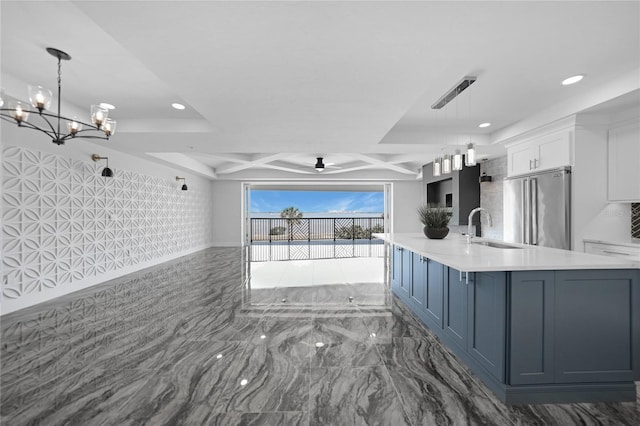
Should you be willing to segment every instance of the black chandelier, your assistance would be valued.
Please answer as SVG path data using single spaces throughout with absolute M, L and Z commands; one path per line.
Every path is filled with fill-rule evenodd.
M 58 145 L 62 145 L 68 140 L 77 136 L 85 138 L 108 140 L 115 132 L 116 122 L 108 117 L 109 109 L 102 105 L 92 105 L 90 110 L 91 116 L 91 124 L 60 116 L 61 102 L 61 60 L 70 60 L 71 56 L 60 50 L 48 47 L 47 52 L 58 59 L 58 96 L 57 100 L 58 110 L 56 114 L 47 111 L 50 107 L 53 95 L 51 91 L 41 86 L 28 86 L 28 94 L 31 105 L 17 100 L 9 102 L 8 108 L 2 108 L 4 104 L 4 93 L 0 94 L 0 117 L 6 121 L 15 122 L 18 126 L 40 131 L 52 138 L 52 142 Z M 30 114 L 37 114 L 44 122 L 43 127 L 28 121 Z M 66 134 L 63 130 L 63 121 L 66 122 L 65 128 Z M 85 134 L 85 132 L 98 132 L 93 134 Z

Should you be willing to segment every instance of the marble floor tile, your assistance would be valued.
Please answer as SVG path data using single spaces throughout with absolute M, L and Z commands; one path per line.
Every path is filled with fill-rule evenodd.
M 264 412 L 287 411 L 302 411 L 307 409 L 308 405 L 309 371 L 309 362 L 302 355 L 311 348 L 307 343 L 297 343 L 295 348 L 276 346 L 248 344 L 242 356 L 235 359 L 234 364 L 224 373 L 227 377 L 227 383 L 217 403 L 211 406 L 218 412 Z
M 0 345 L 0 424 L 5 425 L 346 425 L 635 425 L 640 424 L 640 400 L 634 403 L 565 404 L 504 406 L 389 290 L 388 283 L 377 282 L 379 260 L 363 261 L 345 259 L 331 267 L 331 261 L 279 262 L 263 274 L 260 289 L 246 285 L 249 267 L 243 263 L 243 250 L 236 248 L 211 248 L 1 317 Z
M 410 419 L 406 415 L 400 399 L 395 391 L 385 367 L 379 366 L 353 368 L 315 368 L 311 370 L 310 405 L 310 425 L 411 425 Z

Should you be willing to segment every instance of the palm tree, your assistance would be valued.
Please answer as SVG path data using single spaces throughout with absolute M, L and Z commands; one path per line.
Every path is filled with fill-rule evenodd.
M 292 206 L 283 209 L 280 215 L 281 218 L 287 219 L 288 226 L 289 230 L 289 240 L 292 240 L 292 235 L 293 225 L 296 225 L 300 223 L 300 219 L 303 217 L 303 213 L 297 208 Z

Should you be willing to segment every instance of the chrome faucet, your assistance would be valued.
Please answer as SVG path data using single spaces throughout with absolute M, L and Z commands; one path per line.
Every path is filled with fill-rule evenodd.
M 472 221 L 473 215 L 477 212 L 482 212 L 482 211 L 486 212 L 488 219 L 488 225 L 492 227 L 492 218 L 489 212 L 485 209 L 481 207 L 480 207 L 473 209 L 470 213 L 468 217 L 467 241 L 467 244 L 471 244 L 472 236 L 471 234 L 472 230 Z

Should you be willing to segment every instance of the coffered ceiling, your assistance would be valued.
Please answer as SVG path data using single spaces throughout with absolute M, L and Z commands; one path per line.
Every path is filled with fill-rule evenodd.
M 56 63 L 44 50 L 49 45 L 68 52 L 74 59 L 63 63 L 63 112 L 83 114 L 91 103 L 108 102 L 117 106 L 112 115 L 118 122 L 118 132 L 107 144 L 113 149 L 162 162 L 218 179 L 416 179 L 419 167 L 441 153 L 475 142 L 482 158 L 502 154 L 500 142 L 522 132 L 600 104 L 640 88 L 640 3 L 635 1 L 546 2 L 324 1 L 1 1 L 1 83 L 7 94 L 25 99 L 27 82 L 56 88 Z M 429 107 L 466 75 L 478 76 L 475 84 L 440 111 Z M 575 74 L 585 74 L 584 81 L 572 86 L 561 86 L 561 80 Z M 331 165 L 319 174 L 313 167 L 318 156 Z M 170 107 L 174 101 L 187 106 L 182 112 Z M 492 126 L 480 130 L 481 122 L 492 122 Z

